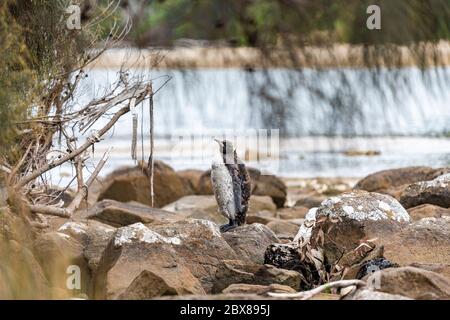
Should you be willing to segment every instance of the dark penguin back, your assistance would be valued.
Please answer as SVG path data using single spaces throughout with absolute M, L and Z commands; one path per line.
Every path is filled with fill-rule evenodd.
M 240 225 L 245 224 L 247 211 L 249 206 L 249 201 L 251 194 L 251 184 L 250 177 L 247 170 L 245 165 L 238 157 L 235 150 L 232 157 L 227 157 L 226 153 L 223 153 L 223 160 L 232 178 L 233 186 L 233 193 L 235 202 L 236 210 L 236 222 Z

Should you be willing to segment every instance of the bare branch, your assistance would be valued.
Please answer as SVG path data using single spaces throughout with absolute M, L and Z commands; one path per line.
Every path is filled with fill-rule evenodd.
M 269 292 L 268 295 L 272 297 L 283 298 L 296 298 L 302 300 L 307 300 L 320 293 L 326 290 L 333 288 L 343 288 L 347 287 L 352 286 L 362 287 L 366 285 L 365 281 L 353 279 L 355 280 L 343 280 L 327 283 L 311 290 L 295 293 L 275 293 Z
M 68 208 L 60 208 L 55 206 L 51 206 L 38 204 L 34 204 L 29 206 L 31 211 L 37 213 L 62 217 L 65 218 L 70 218 L 70 214 L 67 209 Z
M 11 172 L 11 169 L 10 169 L 4 165 L 0 164 L 0 170 L 8 174 L 12 173 Z
M 67 209 L 71 215 L 78 209 L 83 199 L 85 199 L 88 193 L 88 189 L 92 184 L 95 180 L 105 164 L 108 159 L 111 152 L 112 148 L 109 148 L 103 156 L 94 171 L 91 175 L 87 181 L 85 186 L 79 191 Z
M 30 174 L 21 178 L 16 187 L 20 188 L 23 187 L 44 173 L 66 162 L 75 158 L 80 155 L 90 147 L 94 144 L 99 141 L 102 136 L 109 131 L 120 118 L 130 110 L 129 105 L 127 105 L 116 112 L 110 121 L 102 128 L 97 132 L 89 137 L 84 144 L 69 154 L 66 155 L 35 170 Z M 136 99 L 136 103 L 142 102 L 145 98 L 151 91 L 151 86 L 145 86 L 142 88 L 136 89 L 135 93 Z M 113 100 L 118 104 L 126 100 L 131 98 L 129 92 L 124 92 L 122 96 L 118 96 Z
M 88 193 L 89 188 L 95 180 L 105 164 L 109 157 L 112 148 L 109 148 L 105 153 L 97 165 L 94 171 L 89 178 L 83 188 L 80 189 L 72 201 L 67 208 L 62 208 L 54 206 L 42 205 L 38 204 L 34 205 L 29 205 L 32 212 L 44 214 L 57 216 L 65 218 L 70 218 L 73 214 L 79 207 L 83 199 L 85 199 Z

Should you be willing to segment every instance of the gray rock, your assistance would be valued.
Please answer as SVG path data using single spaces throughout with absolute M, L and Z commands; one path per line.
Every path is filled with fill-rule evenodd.
M 176 252 L 177 257 L 182 258 L 187 266 L 195 277 L 199 279 L 206 292 L 210 292 L 215 280 L 217 270 L 223 266 L 223 260 L 235 260 L 240 258 L 236 252 L 225 240 L 219 230 L 219 226 L 211 221 L 198 219 L 189 219 L 166 225 L 148 225 L 150 229 L 167 238 L 174 239 L 179 239 L 181 243 L 171 245 L 172 249 Z
M 146 164 L 140 165 L 133 167 L 129 167 L 118 169 L 114 171 L 102 180 L 100 187 L 96 191 L 96 200 L 100 201 L 106 199 L 115 200 L 121 202 L 128 202 L 135 201 L 147 205 L 151 205 L 150 190 L 150 184 Z M 154 166 L 154 195 L 155 207 L 160 208 L 186 195 L 190 194 L 191 191 L 189 185 L 186 185 L 185 180 L 180 177 L 170 166 L 161 161 L 155 161 Z
M 381 292 L 365 288 L 361 288 L 361 289 L 356 290 L 356 292 L 343 298 L 343 300 L 413 300 L 410 298 L 406 297 L 402 295 L 392 294 Z
M 92 220 L 88 220 L 84 222 L 78 222 L 72 221 L 64 223 L 58 230 L 58 232 L 68 235 L 78 241 L 83 247 L 83 254 L 88 263 L 89 269 L 93 275 L 96 271 L 97 267 L 104 250 L 105 250 L 116 229 L 114 227 Z
M 406 208 L 411 208 L 423 204 L 433 204 L 445 208 L 450 208 L 450 173 L 447 173 L 438 177 L 433 180 L 429 181 L 424 181 L 418 182 L 407 187 L 401 195 L 400 200 L 401 204 Z
M 115 232 L 103 254 L 98 266 L 95 276 L 95 299 L 115 299 L 148 298 L 160 294 L 201 294 L 205 293 L 199 281 L 192 274 L 188 267 L 185 259 L 179 255 L 175 248 L 182 245 L 184 241 L 181 235 L 171 237 L 162 235 L 148 228 L 139 222 L 119 229 Z
M 407 210 L 412 220 L 415 221 L 425 218 L 433 217 L 438 218 L 446 215 L 450 217 L 450 208 L 443 208 L 439 206 L 430 204 L 423 204 L 418 206 L 410 208 Z
M 290 287 L 296 290 L 300 290 L 301 280 L 301 275 L 295 271 L 277 268 L 271 265 L 263 265 L 245 262 L 238 260 L 225 260 L 223 265 L 217 270 L 215 277 L 214 286 L 211 291 L 214 293 L 218 293 L 232 284 L 241 283 L 259 285 L 264 285 L 277 284 Z
M 191 195 L 190 196 L 186 196 L 174 202 L 163 207 L 163 210 L 169 211 L 181 214 L 186 218 L 199 219 L 206 219 L 219 224 L 228 223 L 228 220 L 219 213 L 217 204 L 213 195 Z M 266 196 L 256 196 L 252 195 L 250 199 L 248 216 L 263 211 L 275 212 L 276 207 L 270 197 Z
M 445 173 L 450 171 L 448 168 L 440 168 L 436 169 L 428 167 L 415 166 L 417 167 L 409 167 L 385 170 L 374 173 L 364 178 L 357 183 L 355 189 L 365 190 L 371 192 L 387 193 L 391 194 L 396 188 L 422 181 L 431 180 Z
M 404 267 L 400 268 L 390 268 L 375 272 L 366 279 L 369 287 L 375 290 L 391 294 L 402 295 L 414 299 L 439 299 L 446 300 L 450 299 L 450 281 L 444 277 L 436 273 L 429 271 L 412 267 Z
M 222 236 L 228 244 L 236 253 L 238 257 L 242 260 L 259 264 L 264 263 L 264 252 L 269 244 L 279 242 L 279 240 L 273 232 L 267 227 L 261 224 L 254 223 L 254 224 L 241 226 L 222 234 Z
M 322 202 L 317 211 L 316 217 L 318 219 L 323 216 L 333 219 L 334 218 L 345 218 L 357 221 L 371 220 L 373 221 L 390 219 L 400 222 L 409 222 L 410 218 L 408 213 L 397 200 L 388 195 L 370 192 L 356 190 L 341 195 L 329 198 Z
M 102 200 L 89 209 L 88 217 L 116 227 L 125 226 L 140 222 L 145 224 L 150 223 L 167 223 L 182 219 L 183 217 L 176 213 L 147 206 L 137 202 L 123 203 L 113 200 Z
M 375 245 L 368 243 L 366 246 L 360 247 L 361 244 L 368 240 L 383 239 L 379 236 L 384 232 L 394 229 L 411 220 L 407 212 L 395 199 L 388 195 L 356 190 L 348 193 L 325 200 L 317 210 L 316 215 L 316 221 L 311 231 L 311 243 L 313 248 L 323 249 L 324 257 L 328 264 L 333 265 L 339 261 L 339 267 L 344 268 L 349 267 L 353 264 L 360 263 L 359 259 L 364 257 L 365 253 L 371 250 L 370 247 Z M 360 248 L 361 252 L 355 252 L 355 248 Z M 343 260 L 342 256 L 348 254 Z

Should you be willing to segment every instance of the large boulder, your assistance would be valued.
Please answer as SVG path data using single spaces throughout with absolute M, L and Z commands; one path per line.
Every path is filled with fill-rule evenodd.
M 448 264 L 450 260 L 450 217 L 445 217 L 441 218 L 425 218 L 407 225 L 395 227 L 397 228 L 379 230 L 377 245 L 384 245 L 384 255 L 387 259 L 396 263 L 402 266 L 407 266 L 413 263 L 430 264 Z
M 102 200 L 89 209 L 87 215 L 88 218 L 97 220 L 115 227 L 125 226 L 140 222 L 145 224 L 148 223 L 167 223 L 182 219 L 183 217 L 176 213 L 147 206 L 137 202 L 124 203 L 113 200 Z
M 104 250 L 105 250 L 116 229 L 113 227 L 94 220 L 87 220 L 83 222 L 79 221 L 69 221 L 60 226 L 57 232 L 67 235 L 79 242 L 83 248 L 83 255 L 87 262 L 91 274 L 95 273 Z M 92 292 L 92 283 L 91 285 L 91 290 Z
M 273 244 L 266 249 L 265 262 L 283 268 L 299 271 L 305 279 L 306 284 L 305 288 L 309 288 L 325 280 L 326 274 L 330 269 L 344 273 L 354 265 L 361 263 L 367 255 L 380 241 L 384 241 L 384 233 L 396 230 L 410 221 L 407 211 L 393 198 L 387 195 L 356 190 L 324 200 L 320 207 L 311 209 L 305 217 L 304 221 L 292 243 L 282 244 Z
M 400 222 L 409 222 L 410 218 L 407 212 L 398 201 L 390 196 L 373 192 L 354 190 L 354 191 L 342 194 L 342 195 L 329 198 L 320 205 L 316 212 L 316 220 L 322 217 L 341 219 L 347 219 L 355 221 L 361 221 L 370 220 L 374 221 L 387 220 L 394 220 Z
M 176 247 L 182 246 L 184 240 L 180 235 L 169 237 L 160 234 L 148 228 L 141 223 L 137 223 L 117 230 L 102 255 L 95 277 L 95 299 L 125 299 L 138 298 L 145 299 L 166 294 L 204 294 L 205 292 L 197 278 L 193 276 L 184 258 L 178 254 Z
M 183 179 L 185 184 L 189 189 L 192 194 L 204 194 L 201 192 L 200 185 L 200 179 L 204 172 L 201 170 L 192 169 L 189 169 L 185 170 L 177 171 L 178 176 L 182 179 Z
M 438 218 L 444 216 L 450 216 L 450 208 L 442 208 L 442 207 L 430 204 L 423 204 L 418 206 L 407 209 L 408 212 L 412 220 L 415 221 L 419 220 L 423 218 L 433 217 Z
M 279 241 L 275 234 L 267 227 L 261 224 L 255 223 L 253 224 L 241 226 L 222 234 L 222 236 L 232 249 L 236 252 L 238 257 L 242 260 L 259 264 L 264 264 L 264 254 L 266 247 L 272 243 L 280 242 Z
M 378 238 L 379 233 L 385 230 L 391 230 L 401 223 L 409 222 L 410 218 L 406 210 L 393 198 L 388 195 L 355 190 L 354 192 L 345 193 L 340 196 L 330 198 L 323 202 L 316 212 L 316 222 L 311 234 L 311 240 L 314 246 L 323 248 L 325 257 L 328 264 L 333 265 L 342 257 L 343 253 L 349 253 L 360 246 L 364 241 Z
M 345 252 L 351 252 L 348 256 L 341 259 L 339 264 L 348 264 L 341 267 L 349 267 L 351 262 L 355 263 L 359 261 L 349 259 L 352 253 L 359 254 L 365 253 L 361 250 L 370 250 L 374 246 L 383 250 L 382 254 L 385 259 L 401 266 L 407 266 L 414 263 L 425 264 L 439 264 L 446 265 L 450 260 L 450 217 L 445 216 L 441 218 L 425 218 L 408 224 L 397 222 L 391 219 L 385 220 L 348 221 L 348 218 L 338 222 L 323 222 L 317 223 L 312 227 L 311 240 L 317 246 L 322 245 L 329 264 Z M 321 234 L 320 230 L 323 230 L 323 244 Z M 320 220 L 319 214 L 316 219 Z
M 446 208 L 450 208 L 450 173 L 447 173 L 429 181 L 423 181 L 412 184 L 405 189 L 401 194 L 400 201 L 405 208 L 409 208 L 417 206 L 423 204 L 431 204 Z
M 418 166 L 416 167 L 408 167 L 396 169 L 385 170 L 374 173 L 362 179 L 356 184 L 355 189 L 365 190 L 371 192 L 387 193 L 395 197 L 397 195 L 408 185 L 421 181 L 431 180 L 447 172 L 450 172 L 450 169 L 446 168 L 440 168 L 436 169 L 428 167 Z
M 405 296 L 414 299 L 433 299 L 450 300 L 450 281 L 444 277 L 434 272 L 412 267 L 402 267 L 400 268 L 391 268 L 382 270 L 375 272 L 368 277 L 367 282 L 369 284 L 369 288 L 386 293 Z
M 240 260 L 247 264 L 261 264 L 263 260 L 265 247 L 270 243 L 278 240 L 274 234 L 265 226 L 258 224 L 247 225 L 236 228 L 228 232 L 221 234 L 217 225 L 210 221 L 197 219 L 190 219 L 167 225 L 150 225 L 149 228 L 166 237 L 177 237 L 182 239 L 182 243 L 174 247 L 178 256 L 183 258 L 194 276 L 200 280 L 206 292 L 211 292 L 214 286 L 223 280 L 220 276 L 220 272 L 224 267 L 224 260 Z
M 199 279 L 206 292 L 210 292 L 214 284 L 217 270 L 223 266 L 223 260 L 235 260 L 240 258 L 236 251 L 227 243 L 220 232 L 218 225 L 208 220 L 196 219 L 189 219 L 166 225 L 148 225 L 153 231 L 165 237 L 173 239 L 181 239 L 180 245 L 171 245 L 178 257 L 183 259 L 186 265 L 195 277 Z
M 145 166 L 137 166 L 135 167 L 118 169 L 107 176 L 102 183 L 102 187 L 97 198 L 98 201 L 105 199 L 115 200 L 121 202 L 125 202 L 136 201 L 147 205 L 151 205 L 150 186 L 148 174 Z M 160 161 L 155 161 L 154 170 L 154 195 L 155 207 L 162 207 L 190 193 L 189 186 L 186 186 L 185 182 L 172 168 Z
M 253 192 L 254 195 L 270 196 L 278 208 L 282 208 L 286 202 L 287 194 L 287 188 L 285 184 L 282 180 L 277 177 L 273 175 L 260 175 L 259 179 L 256 182 Z
M 186 196 L 164 207 L 163 210 L 174 212 L 181 214 L 187 218 L 202 219 L 206 219 L 214 222 L 220 224 L 228 223 L 228 219 L 227 219 L 218 213 L 218 205 L 213 195 L 191 195 L 190 196 Z M 269 196 L 251 196 L 248 215 L 266 210 L 275 213 L 276 207 Z
M 277 207 L 279 208 L 283 207 L 286 201 L 287 193 L 287 188 L 285 184 L 282 180 L 277 177 L 273 175 L 262 175 L 260 171 L 252 168 L 248 168 L 248 169 L 252 184 L 252 194 L 262 196 L 270 196 Z M 213 193 L 212 189 L 211 180 L 211 171 L 209 170 L 204 172 L 200 178 L 198 190 L 199 190 L 199 194 L 207 195 Z
M 175 276 L 168 276 L 162 275 L 157 272 L 156 273 L 149 270 L 144 270 L 139 274 L 122 294 L 117 298 L 123 300 L 143 300 L 162 296 L 181 295 L 189 294 L 196 290 L 201 294 L 203 294 L 199 286 L 198 281 L 189 271 L 185 270 L 185 272 Z

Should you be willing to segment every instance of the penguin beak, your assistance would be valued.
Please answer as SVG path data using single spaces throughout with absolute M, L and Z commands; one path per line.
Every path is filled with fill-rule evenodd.
M 222 142 L 221 141 L 217 139 L 212 139 L 215 141 L 220 145 L 218 146 L 222 146 Z

